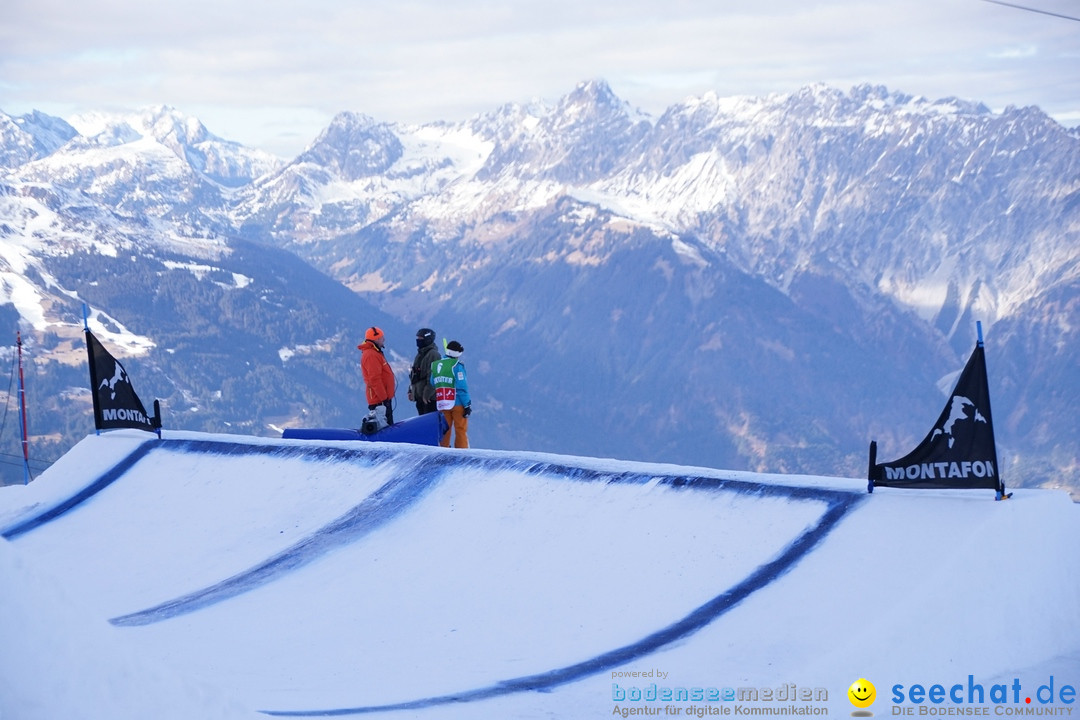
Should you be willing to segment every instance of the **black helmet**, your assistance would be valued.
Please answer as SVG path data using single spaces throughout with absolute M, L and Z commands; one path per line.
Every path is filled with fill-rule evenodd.
M 417 347 L 421 348 L 429 344 L 433 344 L 435 341 L 436 334 L 434 330 L 429 328 L 422 328 L 417 331 L 416 338 Z

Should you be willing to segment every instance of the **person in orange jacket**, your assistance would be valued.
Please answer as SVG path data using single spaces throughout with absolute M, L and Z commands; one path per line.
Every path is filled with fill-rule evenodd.
M 365 340 L 357 347 L 361 352 L 361 369 L 366 388 L 366 394 L 368 410 L 374 410 L 381 405 L 385 407 L 387 425 L 393 425 L 393 400 L 396 386 L 393 370 L 384 356 L 385 335 L 379 327 L 371 326 L 365 333 Z

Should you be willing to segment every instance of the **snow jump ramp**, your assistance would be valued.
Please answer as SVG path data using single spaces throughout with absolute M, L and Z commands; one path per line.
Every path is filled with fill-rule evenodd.
M 889 714 L 889 687 L 980 680 L 989 688 L 999 677 L 1080 686 L 1080 513 L 1062 492 L 1020 491 L 1007 503 L 980 491 L 865 491 L 865 480 L 765 475 L 539 454 L 449 450 L 402 444 L 281 440 L 168 432 L 162 440 L 127 431 L 88 437 L 30 486 L 0 489 L 0 534 L 15 565 L 56 580 L 103 636 L 132 647 L 142 662 L 163 667 L 223 700 L 213 710 L 223 717 L 606 717 L 624 710 L 722 711 L 724 700 L 692 702 L 688 689 L 783 688 L 818 692 L 809 708 L 834 717 L 850 715 L 846 687 L 863 676 L 878 684 L 877 714 Z M 90 717 L 122 717 L 123 701 L 89 697 Z M 666 703 L 648 699 L 666 689 L 685 690 L 685 699 Z M 12 649 L 19 646 L 17 623 L 9 618 Z M 0 717 L 20 717 L 3 703 Z

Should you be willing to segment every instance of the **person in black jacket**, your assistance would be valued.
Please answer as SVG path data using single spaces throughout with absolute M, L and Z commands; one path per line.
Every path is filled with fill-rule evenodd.
M 435 344 L 436 332 L 429 328 L 422 328 L 417 331 L 416 340 L 418 350 L 410 371 L 410 387 L 408 393 L 409 399 L 415 403 L 419 415 L 434 412 L 436 408 L 435 388 L 430 383 L 431 364 L 441 359 L 441 355 Z

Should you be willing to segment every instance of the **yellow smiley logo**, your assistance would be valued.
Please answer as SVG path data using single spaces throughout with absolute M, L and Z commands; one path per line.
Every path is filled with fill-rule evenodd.
M 873 704 L 876 697 L 876 690 L 873 684 L 864 678 L 860 678 L 849 687 L 848 692 L 848 696 L 851 703 L 858 708 L 866 708 Z

